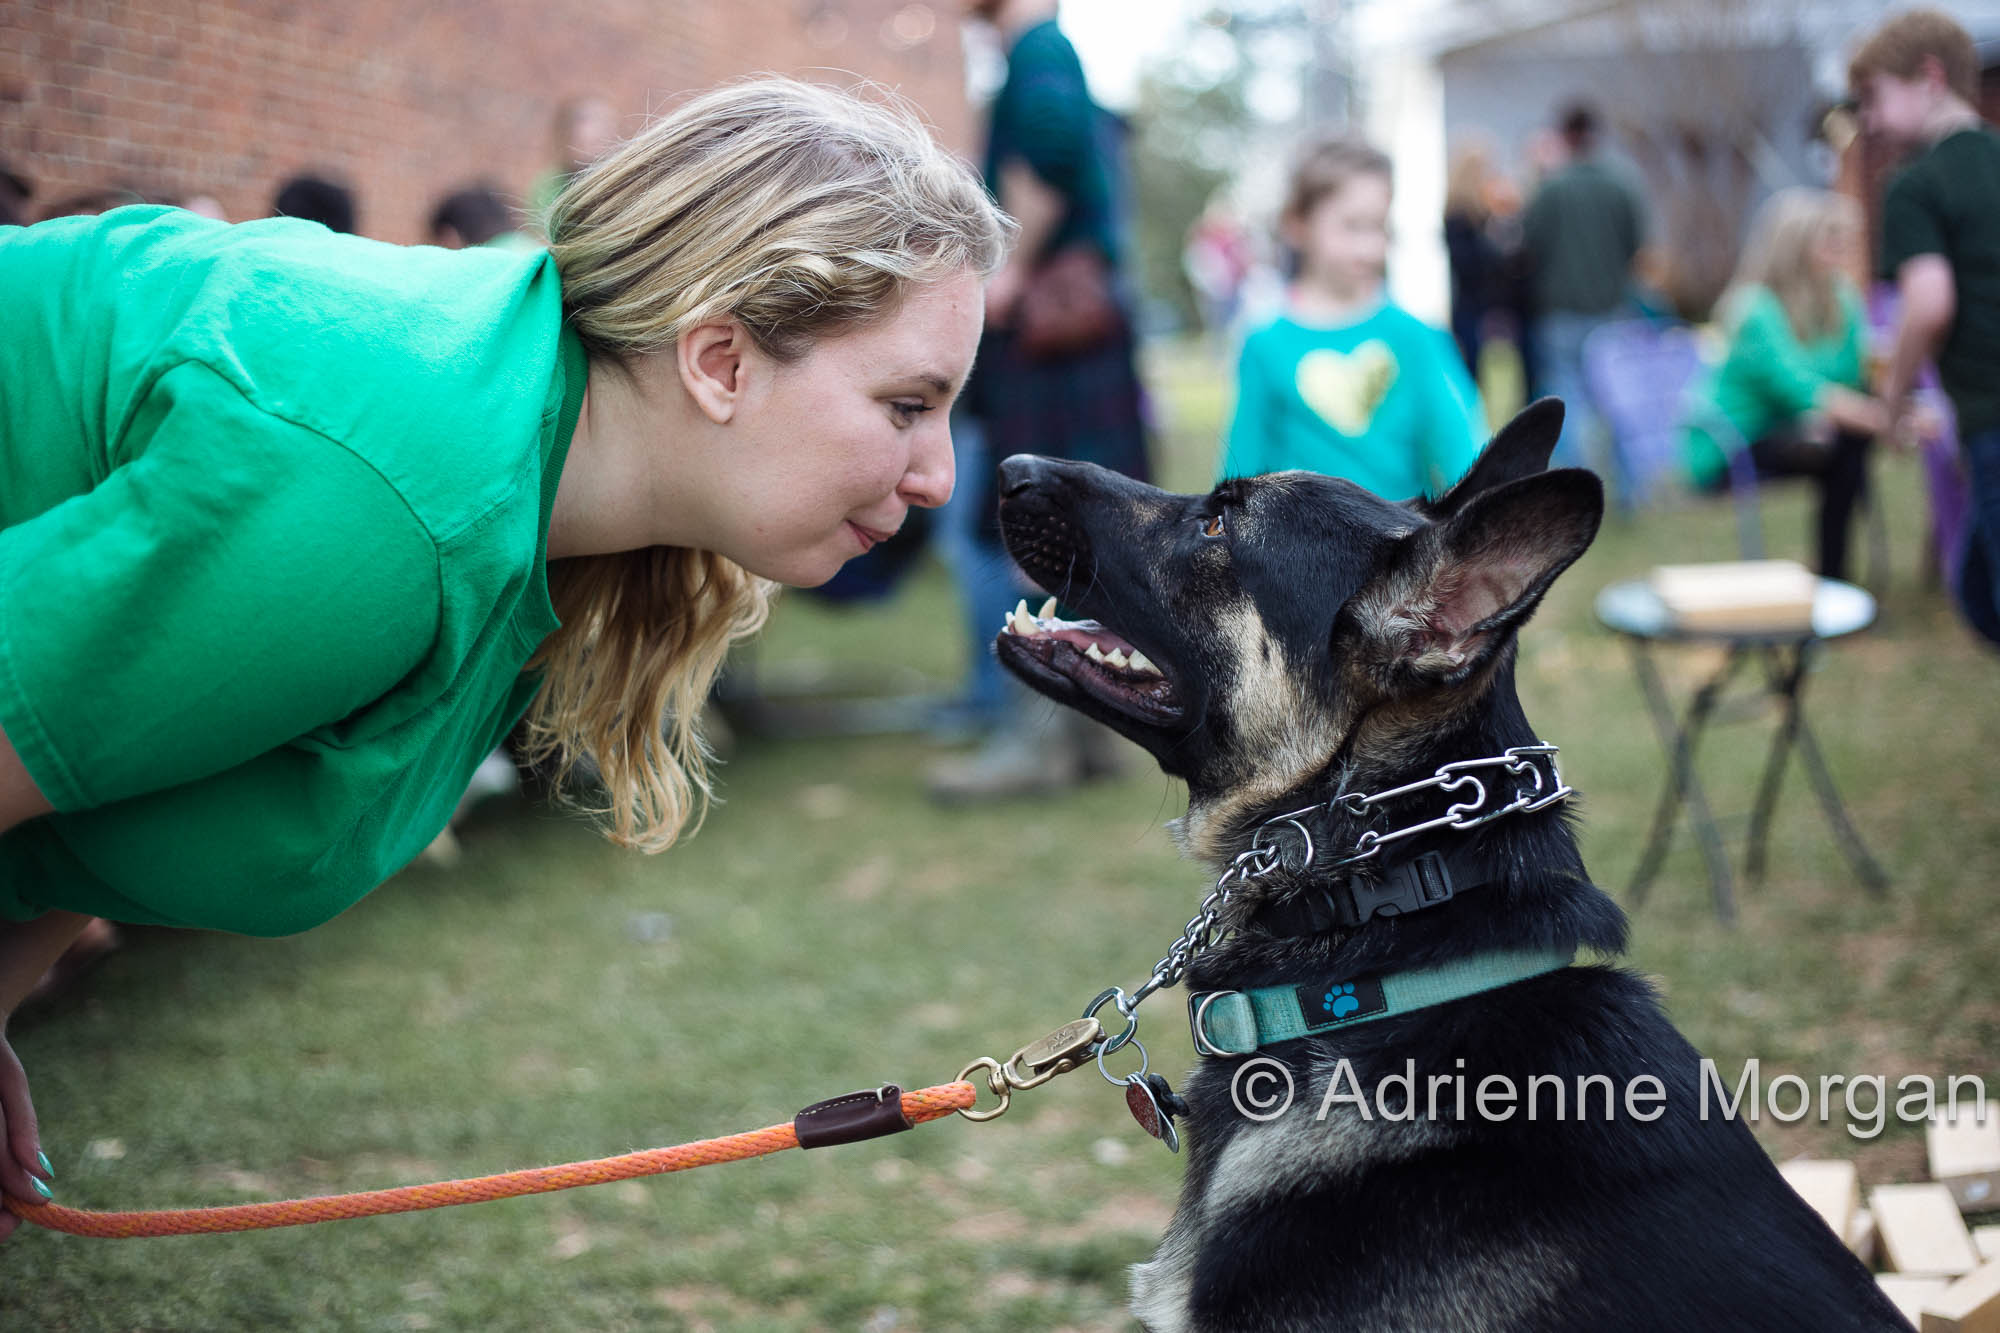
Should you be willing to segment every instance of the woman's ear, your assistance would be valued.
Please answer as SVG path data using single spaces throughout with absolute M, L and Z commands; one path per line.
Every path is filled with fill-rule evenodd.
M 700 324 L 684 332 L 676 343 L 676 365 L 684 387 L 701 412 L 719 425 L 732 420 L 743 401 L 750 358 L 750 341 L 747 331 L 739 322 L 724 319 Z

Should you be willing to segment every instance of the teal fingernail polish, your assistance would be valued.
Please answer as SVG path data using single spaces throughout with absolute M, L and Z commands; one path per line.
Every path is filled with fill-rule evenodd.
M 53 1169 L 51 1163 L 45 1152 L 38 1151 L 38 1162 L 44 1174 L 53 1176 Z
M 44 1200 L 52 1199 L 52 1192 L 50 1188 L 46 1183 L 39 1179 L 33 1179 L 33 1184 Z

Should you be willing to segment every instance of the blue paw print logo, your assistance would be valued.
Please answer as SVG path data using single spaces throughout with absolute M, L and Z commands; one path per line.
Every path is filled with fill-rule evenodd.
M 1355 998 L 1353 984 L 1347 983 L 1333 987 L 1322 998 L 1322 1008 L 1336 1018 L 1344 1017 L 1359 1009 L 1360 1001 Z

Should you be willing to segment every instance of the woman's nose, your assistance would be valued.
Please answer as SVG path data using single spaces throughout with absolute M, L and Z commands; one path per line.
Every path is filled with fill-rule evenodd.
M 942 507 L 952 495 L 955 482 L 955 467 L 952 441 L 948 423 L 944 423 L 942 429 L 924 433 L 914 447 L 909 468 L 900 489 L 908 503 L 929 508 Z

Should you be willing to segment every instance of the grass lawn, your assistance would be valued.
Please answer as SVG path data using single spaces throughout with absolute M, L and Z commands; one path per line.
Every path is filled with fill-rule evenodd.
M 282 942 L 140 930 L 72 995 L 18 1019 L 12 1036 L 31 1076 L 62 1203 L 101 1208 L 218 1204 L 418 1182 L 660 1146 L 780 1122 L 804 1103 L 881 1081 L 944 1083 L 977 1054 L 1002 1056 L 1074 1015 L 1103 986 L 1138 983 L 1209 886 L 1162 832 L 1182 793 L 1151 769 L 1056 801 L 940 813 L 921 795 L 928 740 L 742 740 L 723 772 L 725 797 L 698 838 L 660 858 L 617 852 L 579 824 L 521 804 L 483 811 L 455 869 L 413 868 L 331 925 Z M 1181 1164 L 1134 1128 L 1115 1089 L 1086 1070 L 1019 1098 L 1013 1113 L 984 1127 L 953 1118 L 887 1140 L 503 1203 L 239 1236 L 101 1242 L 26 1230 L 0 1250 L 0 1325 L 41 1330 L 490 1329 L 1124 1329 L 1125 1266 L 1146 1257 L 1171 1211 Z M 1716 924 L 1699 855 L 1684 836 L 1634 923 L 1631 965 L 1657 980 L 1678 1023 L 1727 1075 L 1755 1056 L 1765 1075 L 1978 1073 L 2000 1093 L 2000 659 L 1978 647 L 1916 570 L 1924 506 L 1912 462 L 1880 460 L 1894 561 L 1878 628 L 1827 651 L 1809 685 L 1810 716 L 1860 830 L 1895 877 L 1885 901 L 1866 897 L 1834 846 L 1795 766 L 1774 821 L 1768 882 L 1743 888 L 1737 929 Z M 1583 800 L 1586 861 L 1621 896 L 1648 826 L 1664 764 L 1623 648 L 1590 620 L 1593 592 L 1662 560 L 1722 557 L 1734 550 L 1726 511 L 1695 505 L 1613 522 L 1556 590 L 1523 641 L 1520 690 Z M 888 605 L 838 611 L 792 596 L 758 651 L 771 667 L 859 667 L 946 687 L 964 653 L 946 579 L 927 566 Z M 1185 347 L 1155 355 L 1165 481 L 1204 486 L 1224 404 L 1213 366 Z M 1757 1126 L 1771 1152 L 1856 1157 L 1866 1184 L 1922 1178 L 1921 1130 L 1892 1123 L 1877 1139 L 1853 1137 L 1835 1120 Z M 1737 857 L 1769 728 L 1750 721 L 1713 730 L 1701 766 Z M 1175 1076 L 1193 1061 L 1176 993 L 1141 1011 L 1154 1068 Z M 1773 492 L 1766 517 L 1778 553 L 1805 552 L 1804 493 Z M 1713 657 L 1682 649 L 1660 659 L 1681 697 Z

